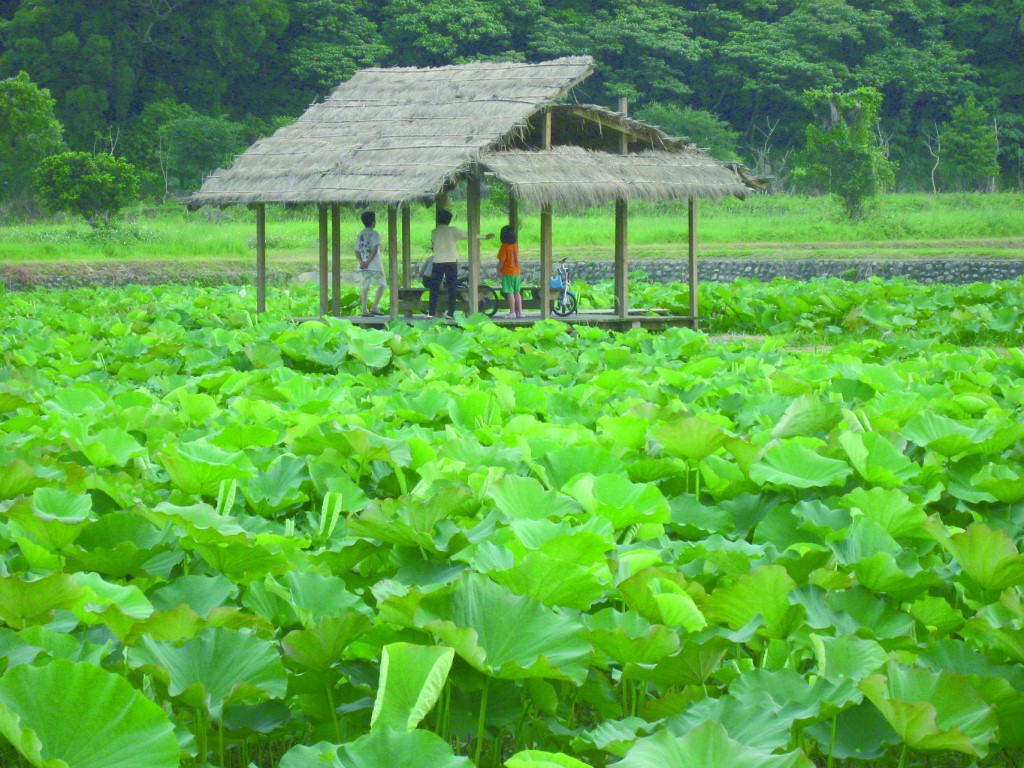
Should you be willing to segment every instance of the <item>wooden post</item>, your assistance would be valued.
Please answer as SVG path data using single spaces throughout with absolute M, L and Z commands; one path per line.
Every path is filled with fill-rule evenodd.
M 518 231 L 519 223 L 518 199 L 512 195 L 511 190 L 509 190 L 508 219 L 508 223 Z
M 256 279 L 257 313 L 264 313 L 266 309 L 266 215 L 265 204 L 256 204 Z
M 541 206 L 540 219 L 540 279 L 541 319 L 547 319 L 551 317 L 550 294 L 550 281 L 552 274 L 552 209 L 550 203 L 546 203 Z
M 328 206 L 324 204 L 318 204 L 319 220 L 319 263 L 318 267 L 319 277 L 319 293 L 320 305 L 319 310 L 321 316 L 326 316 L 329 311 L 328 288 Z
M 550 280 L 552 273 L 552 252 L 553 248 L 552 231 L 552 209 L 550 203 L 546 203 L 541 206 L 540 219 L 540 283 L 541 319 L 549 319 L 551 314 L 550 297 Z M 542 135 L 544 150 L 550 150 L 552 145 L 552 114 L 550 110 L 545 113 Z
M 628 284 L 628 204 L 625 199 L 616 200 L 615 209 L 614 275 L 615 291 L 615 301 L 618 316 L 624 319 L 628 317 L 629 311 Z M 628 137 L 624 131 L 619 137 L 619 153 L 625 155 L 629 150 L 629 142 Z M 619 112 L 626 116 L 628 108 L 627 98 L 619 98 Z
M 698 306 L 698 278 L 696 224 L 697 226 L 697 204 L 695 198 L 690 197 L 688 207 L 688 250 L 689 272 L 689 310 L 691 318 L 690 325 L 695 330 L 699 329 Z
M 468 304 L 467 315 L 471 315 L 477 312 L 479 308 L 480 258 L 480 215 L 481 193 L 481 178 L 479 170 L 475 170 L 467 179 L 466 183 L 467 197 L 467 222 L 469 271 L 468 282 Z
M 391 319 L 396 318 L 398 313 L 398 207 L 393 205 L 388 207 L 388 283 L 390 314 Z
M 401 208 L 401 238 L 402 260 L 402 287 L 407 289 L 411 287 L 412 270 L 411 255 L 411 214 L 409 204 L 403 204 Z M 397 305 L 397 300 L 393 297 L 391 301 Z
M 340 315 L 341 265 L 340 204 L 331 204 L 331 233 L 332 237 L 331 248 L 331 314 L 336 317 Z

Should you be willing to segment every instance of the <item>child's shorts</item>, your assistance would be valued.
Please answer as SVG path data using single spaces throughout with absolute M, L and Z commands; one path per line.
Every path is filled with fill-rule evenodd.
M 521 292 L 521 286 L 522 284 L 520 275 L 501 275 L 501 289 L 504 294 L 517 294 Z

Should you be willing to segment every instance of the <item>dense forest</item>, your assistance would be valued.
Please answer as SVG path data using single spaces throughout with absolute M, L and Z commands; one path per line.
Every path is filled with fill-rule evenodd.
M 949 128 L 956 120 L 973 124 L 998 157 L 987 186 L 1022 187 L 1024 161 L 1024 0 L 461 0 L 0 0 L 0 80 L 24 74 L 51 97 L 67 148 L 120 155 L 141 169 L 151 188 L 189 189 L 208 171 L 263 133 L 292 118 L 358 69 L 369 66 L 435 66 L 481 59 L 536 61 L 567 55 L 591 54 L 598 72 L 580 87 L 577 99 L 610 106 L 627 96 L 632 113 L 711 148 L 720 158 L 737 159 L 786 185 L 812 118 L 803 98 L 805 90 L 875 88 L 882 96 L 877 132 L 879 145 L 896 166 L 896 189 L 958 188 L 964 181 L 947 172 L 941 158 L 959 150 Z

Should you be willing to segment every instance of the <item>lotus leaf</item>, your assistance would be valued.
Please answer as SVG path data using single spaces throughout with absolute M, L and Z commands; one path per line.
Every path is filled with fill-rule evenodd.
M 469 574 L 461 578 L 454 586 L 428 595 L 403 599 L 390 598 L 381 608 L 383 616 L 432 633 L 452 646 L 465 661 L 485 675 L 507 679 L 524 679 L 534 677 L 570 680 L 580 684 L 587 675 L 586 663 L 592 650 L 579 623 L 546 607 L 530 598 L 516 596 L 506 589 L 484 577 Z
M 463 757 L 456 757 L 448 744 L 432 732 L 420 730 L 401 732 L 379 727 L 350 743 L 340 746 L 321 743 L 313 747 L 297 746 L 288 751 L 281 760 L 279 768 L 378 768 L 391 765 L 420 765 L 435 768 L 474 768 L 472 761 Z
M 950 535 L 943 524 L 932 518 L 924 527 L 957 561 L 968 575 L 984 589 L 1002 590 L 1008 587 L 1024 584 L 1024 556 L 1020 555 L 1012 539 L 1005 533 L 991 528 L 982 523 L 971 524 L 964 532 Z
M 683 737 L 676 737 L 667 730 L 638 741 L 621 761 L 614 764 L 616 768 L 735 768 L 738 764 L 748 768 L 812 768 L 813 764 L 802 752 L 790 752 L 782 754 L 773 754 L 752 748 L 730 738 L 721 723 L 709 721 L 699 725 Z
M 135 690 L 121 677 L 92 664 L 58 660 L 41 667 L 20 666 L 7 672 L 0 681 L 0 731 L 35 768 L 176 768 L 179 764 L 179 751 L 172 724 L 160 707 Z
M 211 627 L 197 637 L 177 646 L 143 637 L 128 659 L 132 667 L 145 667 L 166 682 L 171 697 L 180 697 L 188 704 L 208 713 L 215 718 L 220 716 L 226 704 L 233 702 L 283 698 L 287 688 L 286 674 L 279 655 L 272 644 L 246 632 Z
M 412 645 L 407 643 L 397 643 L 384 646 L 381 659 L 380 683 L 371 719 L 371 728 L 389 728 L 399 731 L 413 731 L 436 703 L 444 686 L 454 658 L 454 649 L 445 647 Z
M 367 616 L 354 613 L 347 613 L 337 616 L 326 616 L 313 626 L 307 629 L 289 632 L 281 641 L 282 651 L 286 658 L 307 669 L 322 673 L 332 668 L 342 660 L 344 652 L 354 640 L 371 630 L 372 624 Z
M 984 757 L 996 736 L 997 724 L 995 713 L 965 678 L 945 672 L 937 673 L 921 669 L 906 669 L 890 663 L 884 675 L 871 675 L 858 685 L 867 697 L 878 708 L 892 727 L 909 746 L 923 750 L 951 750 L 978 757 Z
M 72 575 L 54 573 L 35 580 L 26 580 L 17 575 L 7 576 L 0 576 L 0 616 L 7 625 L 16 629 L 21 629 L 34 624 L 45 624 L 52 618 L 53 612 L 59 609 L 70 609 L 80 605 L 84 591 Z
M 506 768 L 589 768 L 588 764 L 567 755 L 536 750 L 524 750 L 513 755 L 505 761 Z
M 796 440 L 786 440 L 767 450 L 762 459 L 751 467 L 750 473 L 751 479 L 761 485 L 771 484 L 783 487 L 805 488 L 842 485 L 853 470 L 844 462 L 822 456 L 811 448 Z

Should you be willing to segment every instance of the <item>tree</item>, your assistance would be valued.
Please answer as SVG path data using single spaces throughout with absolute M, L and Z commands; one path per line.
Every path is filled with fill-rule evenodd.
M 0 81 L 0 202 L 23 195 L 30 196 L 33 174 L 40 160 L 63 149 L 63 129 L 54 112 L 55 102 L 48 90 L 38 88 L 24 71 L 15 77 Z
M 204 176 L 229 162 L 232 157 L 244 149 L 242 138 L 243 127 L 226 119 L 199 115 L 194 115 L 174 119 L 165 124 L 160 133 L 161 142 L 166 151 L 166 160 L 170 175 L 177 178 L 179 186 L 184 189 L 195 189 L 201 184 Z
M 662 103 L 653 103 L 637 110 L 637 116 L 642 120 L 658 126 L 673 136 L 686 137 L 701 147 L 707 148 L 716 159 L 733 161 L 740 159 L 737 147 L 739 135 L 730 125 L 706 110 L 683 107 Z
M 999 172 L 997 138 L 987 112 L 971 95 L 962 105 L 953 109 L 951 120 L 941 130 L 944 156 L 943 177 L 956 188 L 983 190 L 990 187 L 992 180 Z
M 112 217 L 124 207 L 138 200 L 139 190 L 139 178 L 134 166 L 124 160 L 108 154 L 92 154 L 85 152 L 67 152 L 46 158 L 40 163 L 35 175 L 37 194 L 45 207 L 54 212 L 66 211 L 81 214 L 92 227 L 109 223 Z
M 809 187 L 834 193 L 842 200 L 847 216 L 852 219 L 861 218 L 866 201 L 893 184 L 895 164 L 888 160 L 876 143 L 876 126 L 883 96 L 874 88 L 860 88 L 853 92 L 837 93 L 830 88 L 806 90 L 803 96 L 806 105 L 818 120 L 806 127 L 806 144 L 793 175 Z

